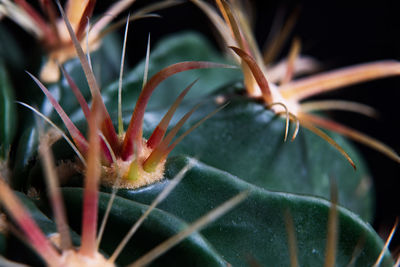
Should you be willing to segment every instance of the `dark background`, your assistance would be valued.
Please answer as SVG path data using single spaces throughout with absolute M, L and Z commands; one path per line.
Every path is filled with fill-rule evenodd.
M 366 62 L 387 59 L 400 60 L 400 1 L 376 1 L 369 3 L 365 1 L 346 1 L 347 3 L 339 1 L 263 1 L 249 1 L 255 5 L 256 24 L 255 29 L 257 40 L 261 46 L 265 41 L 277 11 L 283 11 L 285 18 L 296 8 L 300 8 L 300 14 L 291 37 L 299 37 L 302 42 L 302 52 L 319 60 L 326 70 Z M 376 120 L 349 113 L 336 112 L 331 114 L 335 119 L 358 130 L 376 138 L 391 146 L 395 151 L 400 152 L 399 123 L 400 77 L 395 77 L 369 82 L 324 95 L 327 98 L 355 100 L 369 105 L 376 108 L 380 113 L 380 118 Z M 131 66 L 141 59 L 145 53 L 148 33 L 151 32 L 152 43 L 156 44 L 157 40 L 171 33 L 186 30 L 194 30 L 199 31 L 207 35 L 210 41 L 217 47 L 211 24 L 204 14 L 191 3 L 184 4 L 157 13 L 162 15 L 163 19 L 146 19 L 135 22 L 130 28 L 128 45 L 129 57 Z M 364 154 L 374 179 L 376 194 L 376 218 L 374 224 L 375 228 L 385 239 L 396 218 L 400 215 L 400 207 L 398 200 L 400 165 L 379 153 L 364 146 L 356 144 L 360 151 Z M 101 12 L 110 5 L 109 1 L 99 1 L 95 13 Z M 392 244 L 392 250 L 397 250 L 400 244 L 400 234 L 397 234 Z M 134 4 L 133 9 L 136 9 L 152 1 L 141 0 Z M 18 38 L 26 42 L 26 36 L 23 31 L 16 27 L 15 31 L 22 36 Z M 280 58 L 286 56 L 290 45 L 290 40 L 283 50 Z

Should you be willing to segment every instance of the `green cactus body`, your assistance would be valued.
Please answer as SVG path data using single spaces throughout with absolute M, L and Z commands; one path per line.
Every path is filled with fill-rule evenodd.
M 13 138 L 15 134 L 15 124 L 17 119 L 16 116 L 14 98 L 14 94 L 13 89 L 4 64 L 0 59 L 0 101 L 1 105 L 0 116 L 0 126 L 1 124 L 0 139 L 1 143 L 0 148 L 0 160 L 7 158 Z
M 314 195 L 329 199 L 329 176 L 333 175 L 338 180 L 340 191 L 340 203 L 368 220 L 372 217 L 373 197 L 370 186 L 371 181 L 361 158 L 341 137 L 336 137 L 352 156 L 357 163 L 358 171 L 356 172 L 339 157 L 339 153 L 332 149 L 324 141 L 305 130 L 300 131 L 299 141 L 283 143 L 284 121 L 276 117 L 261 105 L 240 95 L 240 90 L 228 85 L 237 80 L 237 70 L 196 70 L 172 77 L 162 83 L 150 100 L 149 109 L 144 121 L 144 131 L 149 136 L 165 113 L 168 106 L 165 102 L 171 103 L 178 92 L 167 94 L 170 88 L 180 90 L 198 77 L 201 77 L 193 95 L 189 93 L 186 101 L 177 111 L 177 117 L 194 106 L 190 99 L 201 98 L 205 99 L 200 109 L 184 127 L 189 127 L 218 106 L 215 99 L 220 96 L 231 103 L 198 129 L 185 138 L 172 153 L 177 154 L 185 154 L 193 156 L 210 165 L 229 172 L 263 188 L 275 191 Z M 152 52 L 150 75 L 171 63 L 181 61 L 186 58 L 192 60 L 220 60 L 217 54 L 202 37 L 191 33 L 186 33 L 163 40 Z M 126 74 L 124 85 L 124 101 L 123 106 L 128 108 L 124 113 L 124 122 L 129 123 L 131 112 L 129 108 L 133 107 L 139 93 L 144 64 L 139 64 L 137 68 Z M 74 122 L 78 125 L 84 126 L 84 119 L 78 103 L 67 105 L 75 100 L 68 87 L 53 85 L 53 92 L 61 91 L 60 104 L 68 106 Z M 118 87 L 116 82 L 104 88 L 103 95 L 107 106 L 111 114 L 116 115 L 117 106 L 115 101 Z M 71 157 L 71 153 L 63 152 L 56 153 L 62 159 Z M 252 169 L 244 168 L 250 158 L 253 163 Z M 223 76 L 225 80 L 214 82 L 215 76 Z M 59 121 L 57 113 L 49 116 L 55 121 Z M 326 157 L 318 157 L 319 151 L 324 151 Z M 325 164 L 321 162 L 314 164 L 313 160 L 325 160 Z M 181 47 L 186 47 L 186 54 L 182 53 Z M 293 167 L 287 168 L 287 162 L 291 162 Z M 155 107 L 158 101 L 165 103 Z M 304 148 L 314 152 L 302 152 Z M 216 90 L 225 85 L 225 90 Z M 342 181 L 349 184 L 341 187 Z M 307 181 L 300 178 L 293 178 L 299 175 Z M 208 87 L 208 91 L 200 90 Z M 192 53 L 190 47 L 197 53 Z M 173 120 L 170 126 L 177 122 Z M 178 56 L 171 59 L 171 55 Z M 269 146 L 259 145 L 265 143 Z
M 168 129 L 173 132 L 180 123 L 178 119 L 192 110 L 194 103 L 203 102 L 179 132 L 188 130 L 223 104 L 228 104 L 177 145 L 166 161 L 166 153 L 155 163 L 161 174 L 146 185 L 129 187 L 120 182 L 100 245 L 94 249 L 93 258 L 100 258 L 101 266 L 125 266 L 133 263 L 148 251 L 177 234 L 190 228 L 193 222 L 211 210 L 217 208 L 228 199 L 240 199 L 208 223 L 198 228 L 180 243 L 151 262 L 151 266 L 243 266 L 254 264 L 281 266 L 291 266 L 295 257 L 301 266 L 321 266 L 328 261 L 331 252 L 337 266 L 372 266 L 383 250 L 382 266 L 393 266 L 391 254 L 385 251 L 383 242 L 367 222 L 372 219 L 374 196 L 369 173 L 361 156 L 343 137 L 333 134 L 333 140 L 346 151 L 357 166 L 356 172 L 341 154 L 320 138 L 307 130 L 302 129 L 295 140 L 284 142 L 285 120 L 266 108 L 262 101 L 245 96 L 240 71 L 236 69 L 195 69 L 172 77 L 161 83 L 150 100 L 141 125 L 144 135 L 142 146 L 146 147 L 151 134 L 181 90 L 196 79 L 201 78 L 177 109 Z M 109 151 L 113 151 L 118 160 L 128 162 L 133 152 L 125 158 L 123 135 L 119 135 L 116 144 L 104 133 L 104 139 L 98 137 L 97 120 L 102 120 L 104 114 L 98 98 L 93 97 L 90 116 L 86 116 L 72 94 L 65 78 L 49 86 L 49 92 L 41 88 L 47 96 L 38 109 L 58 125 L 63 124 L 51 107 L 54 95 L 75 126 L 88 136 L 87 147 L 83 141 L 75 141 L 89 167 L 83 166 L 63 139 L 52 146 L 60 173 L 68 169 L 72 174 L 64 172 L 62 194 L 68 218 L 73 248 L 63 249 L 55 237 L 61 236 L 56 219 L 41 183 L 44 177 L 39 158 L 36 137 L 38 133 L 34 124 L 20 135 L 15 157 L 12 184 L 19 189 L 35 188 L 41 192 L 34 201 L 22 193 L 12 193 L 4 181 L 0 181 L 0 197 L 12 222 L 23 229 L 23 222 L 13 210 L 6 196 L 16 194 L 46 237 L 59 247 L 52 259 L 38 256 L 7 230 L 0 230 L 0 253 L 11 260 L 36 265 L 62 262 L 67 266 L 76 266 L 71 261 L 63 262 L 65 255 L 88 256 L 85 251 L 88 239 L 85 226 L 95 233 L 106 213 L 110 202 L 113 182 L 125 179 L 127 184 L 143 178 L 143 172 L 154 173 L 144 165 L 155 150 L 151 150 L 138 165 L 142 168 L 137 176 L 131 175 L 132 161 L 124 173 L 112 172 L 104 180 L 104 175 L 113 163 L 107 162 L 107 154 L 102 159 L 98 154 L 104 151 L 100 140 L 106 140 Z M 157 76 L 160 70 L 183 60 L 223 62 L 222 58 L 200 35 L 185 33 L 162 40 L 154 50 L 150 59 L 149 77 Z M 141 93 L 145 63 L 143 62 L 126 74 L 123 83 L 124 129 L 128 128 L 135 103 Z M 113 254 L 119 243 L 163 191 L 171 185 L 184 167 L 188 168 L 182 179 L 165 199 L 153 210 L 117 257 Z M 102 100 L 116 129 L 118 112 L 118 81 L 111 83 L 109 77 L 100 74 L 102 81 L 110 84 L 101 91 Z M 65 64 L 65 68 L 81 89 L 84 97 L 89 98 L 89 90 L 84 84 L 86 78 L 79 72 L 80 64 L 74 59 Z M 91 191 L 85 181 L 101 177 L 103 182 L 99 191 Z M 338 203 L 329 201 L 332 192 L 330 182 L 333 178 L 338 186 Z M 96 53 L 103 56 L 98 63 L 104 67 L 109 53 L 106 46 Z M 94 199 L 99 202 L 88 211 L 86 198 L 91 194 L 99 194 Z M 98 221 L 94 216 L 94 225 L 86 225 L 88 212 L 95 214 L 99 211 Z M 9 134 L 1 140 L 2 144 L 10 145 Z M 337 244 L 327 236 L 333 233 L 337 237 Z M 330 229 L 337 219 L 337 231 Z M 8 262 L 0 258 L 0 265 Z M 336 249 L 327 249 L 332 243 Z M 1 120 L 2 127 L 6 125 L 5 120 Z M 24 253 L 14 253 L 21 248 Z M 135 160 L 142 154 L 134 154 Z M 3 91 L 5 82 L 0 81 Z M 291 221 L 294 229 L 288 227 Z

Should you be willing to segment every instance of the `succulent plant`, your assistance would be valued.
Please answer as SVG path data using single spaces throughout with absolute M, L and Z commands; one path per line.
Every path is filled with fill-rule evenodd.
M 122 54 L 120 76 L 100 91 L 100 82 L 105 77 L 95 77 L 95 58 L 109 52 L 104 48 L 87 56 L 84 51 L 83 32 L 75 29 L 59 4 L 60 10 L 77 57 L 67 61 L 60 68 L 64 76 L 54 83 L 42 82 L 32 74 L 28 73 L 45 96 L 37 109 L 32 102 L 20 104 L 49 123 L 51 127 L 43 131 L 43 124 L 29 122 L 23 133 L 17 134 L 14 141 L 12 164 L 0 168 L 11 171 L 10 175 L 0 172 L 0 198 L 4 211 L 0 219 L 0 264 L 5 266 L 19 262 L 36 266 L 144 266 L 247 266 L 269 265 L 280 266 L 393 266 L 394 262 L 387 248 L 395 228 L 385 244 L 368 223 L 372 218 L 373 196 L 367 168 L 358 152 L 341 135 L 322 133 L 315 124 L 367 143 L 397 160 L 397 154 L 379 142 L 331 121 L 304 112 L 305 107 L 296 103 L 302 110 L 296 113 L 264 75 L 264 66 L 260 65 L 242 42 L 247 42 L 245 19 L 237 21 L 241 9 L 233 3 L 216 0 L 223 17 L 202 1 L 193 1 L 217 22 L 220 29 L 233 32 L 233 50 L 243 61 L 240 68 L 234 68 L 199 35 L 192 33 L 175 35 L 160 42 L 151 54 L 149 44 L 145 60 L 123 75 L 126 34 Z M 398 74 L 398 62 L 349 69 L 350 75 L 368 79 Z M 16 122 L 13 111 L 0 113 L 2 157 L 6 158 L 14 136 L 11 125 Z M 14 102 L 6 70 L 0 65 L 1 106 L 13 108 Z M 323 76 L 314 76 L 290 83 L 290 74 L 285 86 L 294 91 L 303 83 L 323 84 L 332 77 L 342 77 L 343 71 Z M 289 118 L 312 131 L 294 128 L 293 142 L 285 142 L 289 132 Z M 370 109 L 352 103 L 336 102 L 338 106 L 363 112 Z M 365 68 L 382 71 L 370 76 Z M 288 64 L 288 72 L 294 68 L 295 57 Z M 325 108 L 334 102 L 326 103 L 314 106 Z M 168 6 L 173 2 L 167 1 L 159 6 Z M 260 90 L 263 95 L 251 95 Z

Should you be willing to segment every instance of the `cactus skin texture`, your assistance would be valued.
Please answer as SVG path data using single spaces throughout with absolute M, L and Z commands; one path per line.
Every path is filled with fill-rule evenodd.
M 0 149 L 0 159 L 7 159 L 8 155 L 13 138 L 15 134 L 15 124 L 17 119 L 16 116 L 14 98 L 14 94 L 12 86 L 5 68 L 4 62 L 0 59 L 0 90 L 0 101 L 1 105 L 0 116 L 0 123 L 2 127 L 0 133 L 0 138 L 1 142 Z
M 165 163 L 164 179 L 143 187 L 134 189 L 120 188 L 117 192 L 97 254 L 109 258 L 121 240 L 162 191 L 169 186 L 183 168 L 191 166 L 170 194 L 152 211 L 115 261 L 118 266 L 127 266 L 167 239 L 185 229 L 194 221 L 227 200 L 243 192 L 248 196 L 220 218 L 209 223 L 152 262 L 149 266 L 245 266 L 250 265 L 297 266 L 293 262 L 298 261 L 299 266 L 373 266 L 381 253 L 385 253 L 379 266 L 393 266 L 391 255 L 384 248 L 383 242 L 367 222 L 372 219 L 373 191 L 368 171 L 360 155 L 342 136 L 333 136 L 334 140 L 343 147 L 357 165 L 356 173 L 340 153 L 327 143 L 306 130 L 302 130 L 293 142 L 284 143 L 285 121 L 266 109 L 262 103 L 243 96 L 240 70 L 194 70 L 174 76 L 161 84 L 150 100 L 143 122 L 144 137 L 148 138 L 180 91 L 196 79 L 200 79 L 177 110 L 176 117 L 181 117 L 200 100 L 202 104 L 180 131 L 185 131 L 223 103 L 230 103 L 188 136 L 175 148 Z M 46 236 L 52 240 L 60 234 L 43 185 L 44 176 L 37 153 L 37 128 L 32 124 L 18 137 L 18 147 L 15 152 L 11 185 L 23 191 L 28 189 L 32 198 L 20 192 L 15 193 Z M 200 35 L 186 32 L 161 41 L 151 54 L 149 77 L 171 64 L 185 60 L 222 62 L 222 58 Z M 78 171 L 71 177 L 62 177 L 62 195 L 67 214 L 73 244 L 77 252 L 81 242 L 82 218 L 85 214 L 85 191 L 81 182 L 89 178 Z M 12 231 L 0 226 L 0 265 L 8 264 L 9 260 L 36 266 L 45 264 L 42 258 L 17 238 Z M 57 99 L 75 125 L 83 132 L 93 133 L 94 119 L 89 119 L 90 131 L 86 131 L 86 118 L 63 77 L 59 82 L 48 85 L 49 90 Z M 143 62 L 125 74 L 123 85 L 124 129 L 129 125 L 133 108 L 141 89 L 144 66 Z M 79 161 L 63 139 L 52 146 L 58 167 L 54 170 L 61 170 L 66 166 L 72 166 Z M 116 129 L 118 80 L 101 89 L 102 97 Z M 73 59 L 64 66 L 81 89 L 85 98 L 89 100 L 89 91 L 77 60 Z M 98 193 L 99 225 L 106 212 L 112 189 L 104 184 Z M 49 98 L 44 98 L 39 110 L 62 128 L 62 123 L 55 111 L 50 109 Z M 1 145 L 9 146 L 14 135 L 8 132 L 1 140 Z M 338 201 L 332 193 L 330 180 L 336 180 Z M 12 219 L 14 212 L 8 211 L 10 223 L 18 228 L 22 223 Z M 102 53 L 108 53 L 104 48 L 91 56 L 107 59 Z M 1 98 L 1 105 L 13 103 L 12 98 Z M 0 82 L 1 90 L 9 90 L 9 83 Z M 174 118 L 169 126 L 169 130 L 178 124 L 178 119 Z M 8 118 L 0 121 L 2 129 L 7 125 Z M 0 68 L 0 77 L 8 75 L 4 68 Z M 1 181 L 1 188 L 9 187 Z M 95 103 L 91 113 L 96 114 Z M 89 146 L 88 159 L 93 148 Z M 292 222 L 293 228 L 286 226 Z M 83 169 L 85 174 L 91 170 Z M 107 61 L 99 63 L 105 66 Z

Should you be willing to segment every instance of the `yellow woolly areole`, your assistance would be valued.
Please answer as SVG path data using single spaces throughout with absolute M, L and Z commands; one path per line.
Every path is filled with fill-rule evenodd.
M 124 161 L 120 158 L 115 161 L 111 166 L 103 166 L 102 168 L 101 183 L 105 186 L 111 187 L 115 185 L 118 188 L 134 189 L 137 188 L 152 184 L 163 179 L 166 159 L 161 160 L 157 165 L 154 171 L 148 172 L 143 169 L 144 162 L 148 158 L 152 151 L 151 149 L 147 147 L 145 138 L 143 140 L 142 145 L 142 149 L 138 153 L 137 157 L 135 157 L 128 161 Z

